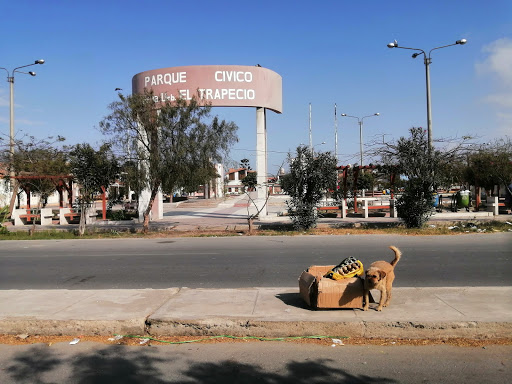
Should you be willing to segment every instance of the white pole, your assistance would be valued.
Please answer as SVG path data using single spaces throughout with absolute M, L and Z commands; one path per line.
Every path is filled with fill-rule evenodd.
M 311 103 L 309 103 L 309 143 L 311 152 L 313 150 L 312 137 L 312 131 L 311 114 Z
M 338 131 L 337 112 L 337 106 L 335 102 L 334 106 L 334 110 L 335 132 L 335 154 L 336 164 L 337 166 L 338 158 Z
M 256 145 L 256 164 L 257 170 L 256 205 L 258 210 L 261 210 L 260 217 L 267 216 L 267 206 L 265 206 L 267 194 L 267 148 L 266 115 L 266 109 L 262 107 L 256 107 L 256 132 L 257 136 Z
M 360 165 L 363 166 L 363 119 L 361 119 L 360 121 L 359 119 L 360 135 Z

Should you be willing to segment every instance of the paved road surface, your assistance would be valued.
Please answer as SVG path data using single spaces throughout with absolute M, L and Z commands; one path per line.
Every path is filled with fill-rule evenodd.
M 337 346 L 302 344 L 283 342 L 264 342 L 195 344 L 141 347 L 130 347 L 82 342 L 76 345 L 66 343 L 17 346 L 0 345 L 0 382 L 5 384 L 25 382 L 36 383 L 203 383 L 294 383 L 359 383 L 363 384 L 378 383 L 448 383 L 452 384 L 491 383 L 509 383 L 512 372 L 512 346 L 463 347 L 443 346 Z
M 197 288 L 289 287 L 296 286 L 298 276 L 307 266 L 337 264 L 347 256 L 357 256 L 365 266 L 378 259 L 390 260 L 394 257 L 387 245 L 396 244 L 404 253 L 397 267 L 396 287 L 507 286 L 512 284 L 512 234 L 506 233 L 450 236 L 403 236 L 373 235 L 270 237 L 188 238 L 32 241 L 3 241 L 0 253 L 0 289 L 122 289 L 184 287 Z

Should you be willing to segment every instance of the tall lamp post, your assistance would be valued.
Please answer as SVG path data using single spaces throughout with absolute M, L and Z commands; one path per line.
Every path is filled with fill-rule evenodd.
M 10 175 L 13 181 L 14 173 L 13 165 L 14 157 L 14 150 L 15 144 L 14 139 L 15 135 L 14 128 L 14 73 L 20 73 L 27 74 L 32 76 L 36 76 L 36 73 L 32 71 L 26 72 L 19 71 L 19 69 L 35 65 L 39 65 L 44 64 L 45 60 L 39 59 L 34 62 L 34 63 L 14 68 L 10 74 L 6 68 L 0 67 L 7 72 L 7 80 L 10 84 L 10 164 L 11 168 Z M 15 191 L 13 191 L 13 195 L 11 200 L 10 209 L 11 214 L 14 205 L 15 197 Z
M 323 145 L 327 143 L 325 141 L 314 145 L 313 144 L 312 151 L 313 156 L 314 154 L 314 148 L 317 146 Z
M 360 130 L 360 165 L 363 166 L 363 132 L 363 120 L 368 117 L 378 116 L 380 115 L 379 113 L 375 113 L 372 115 L 365 116 L 361 118 L 355 116 L 351 116 L 344 113 L 340 115 L 343 117 L 349 117 L 357 119 L 358 121 L 359 126 Z
M 434 48 L 429 51 L 428 56 L 424 50 L 416 48 L 405 47 L 399 46 L 397 41 L 387 44 L 388 48 L 398 48 L 418 51 L 420 52 L 413 53 L 412 58 L 415 58 L 421 54 L 423 54 L 426 74 L 426 87 L 427 109 L 427 116 L 428 138 L 428 146 L 429 152 L 433 149 L 432 132 L 431 104 L 430 87 L 430 79 L 429 66 L 431 63 L 431 55 L 432 51 L 443 48 L 456 45 L 463 45 L 467 43 L 467 39 L 459 39 L 455 43 Z

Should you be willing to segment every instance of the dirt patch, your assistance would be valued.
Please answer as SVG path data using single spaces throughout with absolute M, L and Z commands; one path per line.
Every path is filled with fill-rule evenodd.
M 152 338 L 145 340 L 145 336 L 133 336 L 116 339 L 114 335 L 110 336 L 87 336 L 83 335 L 55 336 L 23 335 L 0 335 L 0 344 L 9 345 L 46 344 L 50 346 L 56 343 L 69 343 L 74 340 L 79 339 L 81 343 L 86 341 L 105 344 L 118 345 L 140 346 L 174 344 L 182 344 L 199 343 L 204 344 L 227 343 L 268 342 L 282 342 L 302 344 L 313 344 L 329 346 L 333 345 L 333 338 L 338 338 L 345 345 L 364 345 L 395 346 L 419 346 L 446 345 L 462 347 L 484 347 L 492 345 L 512 345 L 512 339 L 483 339 L 483 340 L 460 338 L 434 339 L 410 339 L 388 338 L 353 338 L 335 337 L 313 338 L 264 338 L 246 337 L 246 338 L 198 336 L 180 336 Z

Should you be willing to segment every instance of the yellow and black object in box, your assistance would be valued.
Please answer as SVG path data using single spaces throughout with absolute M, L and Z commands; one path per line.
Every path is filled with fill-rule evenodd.
M 353 257 L 348 257 L 335 267 L 324 275 L 324 277 L 329 278 L 336 280 L 339 280 L 356 276 L 361 276 L 364 272 L 364 268 L 362 262 Z

